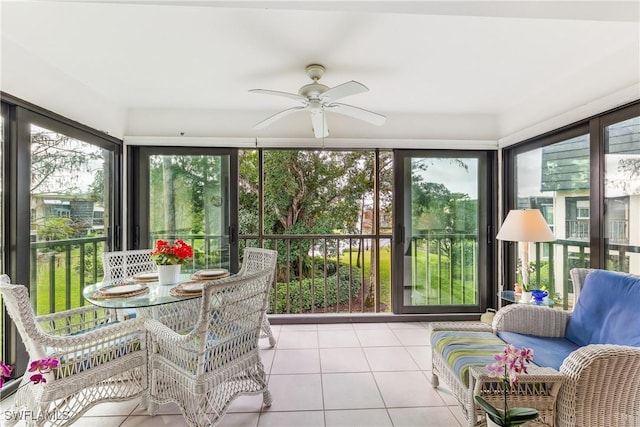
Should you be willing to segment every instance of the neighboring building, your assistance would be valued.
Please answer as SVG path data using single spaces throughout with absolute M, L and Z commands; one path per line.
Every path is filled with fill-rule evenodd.
M 97 206 L 93 200 L 86 196 L 76 194 L 72 195 L 56 194 L 35 194 L 31 196 L 31 226 L 32 234 L 37 233 L 38 227 L 44 225 L 46 221 L 52 218 L 69 218 L 72 225 L 77 230 L 79 234 L 86 234 L 90 229 L 96 232 L 102 232 L 104 225 L 104 210 L 102 206 Z
M 640 156 L 637 151 L 640 140 L 640 119 L 626 121 L 620 126 L 610 127 L 605 139 L 607 143 L 605 172 L 606 176 L 605 197 L 606 220 L 605 231 L 611 261 L 629 269 L 629 263 L 640 263 L 639 256 L 626 252 L 624 246 L 640 247 L 640 176 Z M 572 242 L 576 242 L 576 246 L 570 246 L 569 257 L 578 250 L 578 245 L 588 246 L 590 235 L 590 189 L 589 138 L 584 135 L 542 148 L 542 167 L 541 190 L 551 195 L 547 200 L 551 201 L 553 214 L 544 216 L 552 226 L 557 239 Z M 616 259 L 622 255 L 625 259 Z

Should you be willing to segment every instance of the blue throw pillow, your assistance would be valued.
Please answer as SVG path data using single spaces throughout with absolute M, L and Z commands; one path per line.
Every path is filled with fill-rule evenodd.
M 640 279 L 616 272 L 601 270 L 595 270 L 588 274 L 566 330 L 566 338 L 581 346 L 592 344 L 611 344 L 636 346 L 640 347 Z

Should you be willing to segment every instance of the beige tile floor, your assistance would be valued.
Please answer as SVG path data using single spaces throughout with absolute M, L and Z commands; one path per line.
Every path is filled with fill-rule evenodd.
M 458 427 L 466 424 L 464 417 L 451 394 L 445 388 L 433 389 L 431 385 L 431 350 L 428 339 L 428 323 L 362 323 L 295 325 L 273 325 L 273 331 L 279 341 L 274 348 L 266 348 L 266 340 L 262 340 L 261 354 L 269 377 L 269 384 L 273 397 L 273 405 L 269 408 L 261 408 L 261 396 L 241 396 L 234 401 L 229 411 L 218 425 L 222 427 L 426 427 Z M 136 400 L 122 403 L 107 403 L 98 405 L 86 413 L 74 426 L 97 427 L 101 426 L 134 427 L 187 426 L 176 405 L 163 405 L 155 417 L 149 417 Z M 4 412 L 10 402 L 6 399 L 1 406 Z

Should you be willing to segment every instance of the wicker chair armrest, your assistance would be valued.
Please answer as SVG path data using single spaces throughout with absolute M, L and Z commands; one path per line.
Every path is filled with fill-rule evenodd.
M 492 326 L 485 323 L 475 322 L 431 322 L 430 325 L 430 332 L 443 331 L 469 331 L 488 332 L 492 332 Z
M 187 334 L 180 334 L 175 331 L 158 320 L 152 319 L 147 319 L 144 326 L 149 334 L 152 342 L 162 342 L 168 344 L 185 343 L 193 340 L 193 331 Z
M 88 329 L 116 321 L 117 317 L 115 310 L 94 306 L 85 306 L 54 313 L 38 316 L 34 319 L 46 333 L 54 335 L 65 335 L 76 334 Z
M 81 330 L 77 333 L 73 335 L 60 336 L 47 333 L 43 331 L 35 331 L 38 340 L 41 345 L 54 349 L 55 352 L 63 352 L 67 351 L 76 352 L 86 348 L 90 348 L 94 347 L 98 344 L 110 341 L 122 337 L 135 335 L 141 340 L 145 338 L 143 319 L 132 319 L 119 322 L 116 322 L 88 330 Z
M 184 372 L 190 375 L 194 375 L 203 370 L 203 362 L 206 352 L 205 350 L 206 344 L 199 339 L 197 332 L 193 330 L 187 334 L 180 334 L 158 320 L 153 319 L 149 319 L 144 323 L 149 335 L 149 347 L 151 350 L 150 358 L 159 357 L 169 360 Z
M 37 321 L 47 321 L 52 319 L 56 319 L 70 317 L 78 314 L 89 313 L 93 312 L 98 313 L 112 310 L 110 309 L 96 306 L 92 305 L 88 305 L 79 307 L 57 312 L 44 315 L 36 316 Z
M 581 347 L 570 354 L 564 361 L 560 369 L 563 374 L 573 380 L 578 381 L 582 378 L 587 378 L 591 381 L 598 377 L 598 383 L 589 385 L 599 390 L 607 390 L 609 386 L 619 389 L 624 381 L 627 385 L 635 383 L 631 390 L 640 390 L 640 376 L 636 375 L 630 378 L 629 373 L 640 372 L 640 347 L 625 346 L 605 344 L 594 344 Z
M 570 317 L 570 312 L 557 310 L 546 307 L 541 307 L 529 305 L 511 304 L 499 310 L 495 315 L 492 326 L 495 331 L 504 331 L 546 337 L 564 337 L 567 323 Z
M 603 425 L 635 426 L 640 425 L 640 400 L 637 395 L 640 388 L 640 359 L 640 347 L 596 344 L 579 348 L 568 356 L 560 367 L 560 371 L 565 377 L 565 385 L 558 396 L 558 418 L 562 425 L 590 426 Z

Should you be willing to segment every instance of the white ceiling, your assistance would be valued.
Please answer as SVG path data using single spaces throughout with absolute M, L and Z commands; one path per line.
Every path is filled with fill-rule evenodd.
M 318 62 L 328 68 L 321 82 L 331 87 L 352 79 L 364 83 L 371 91 L 340 100 L 388 116 L 387 124 L 380 127 L 328 112 L 330 138 L 410 139 L 427 140 L 502 140 L 510 142 L 640 98 L 640 7 L 638 1 L 391 1 L 387 2 L 277 1 L 1 1 L 2 63 L 1 90 L 116 136 L 165 136 L 271 138 L 309 138 L 313 135 L 306 111 L 287 116 L 266 130 L 253 130 L 253 124 L 281 110 L 298 105 L 294 100 L 247 92 L 252 87 L 294 92 L 310 81 L 303 71 L 306 65 Z

